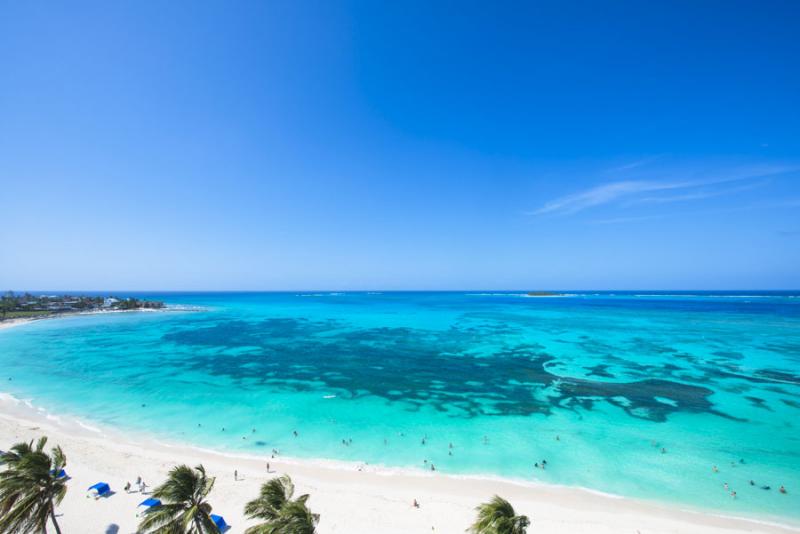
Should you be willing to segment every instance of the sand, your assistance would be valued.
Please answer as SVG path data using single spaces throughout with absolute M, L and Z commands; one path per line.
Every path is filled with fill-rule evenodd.
M 7 395 L 0 394 L 0 449 L 6 449 L 15 442 L 48 436 L 50 445 L 60 444 L 68 457 L 69 492 L 57 512 L 64 533 L 136 533 L 136 506 L 146 497 L 137 492 L 126 493 L 123 486 L 141 476 L 148 485 L 148 492 L 163 480 L 169 469 L 179 463 L 203 464 L 217 482 L 209 498 L 215 513 L 221 514 L 232 527 L 229 533 L 239 533 L 252 524 L 243 517 L 243 504 L 257 495 L 261 483 L 279 474 L 288 473 L 295 482 L 298 494 L 309 493 L 311 511 L 321 514 L 319 533 L 463 533 L 474 518 L 474 506 L 496 494 L 506 497 L 518 511 L 532 518 L 531 533 L 629 533 L 633 534 L 746 532 L 755 533 L 779 533 L 800 532 L 797 528 L 677 509 L 669 506 L 609 496 L 576 488 L 542 485 L 523 485 L 509 481 L 449 476 L 441 474 L 359 467 L 355 464 L 232 456 L 183 445 L 162 443 L 143 436 L 127 436 L 110 429 L 100 429 L 68 417 L 55 417 Z M 98 500 L 86 498 L 86 488 L 99 481 L 108 482 L 115 494 Z M 412 507 L 413 499 L 419 500 L 420 509 Z M 266 471 L 266 461 L 271 463 L 271 474 Z M 234 470 L 243 480 L 234 481 Z

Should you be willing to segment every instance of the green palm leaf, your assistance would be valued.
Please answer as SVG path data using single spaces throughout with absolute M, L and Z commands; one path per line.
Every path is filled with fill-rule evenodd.
M 153 496 L 161 500 L 162 504 L 147 510 L 139 526 L 139 530 L 148 534 L 217 534 L 219 530 L 210 517 L 212 509 L 211 505 L 205 500 L 213 487 L 215 479 L 207 476 L 204 468 L 201 464 L 193 469 L 184 464 L 171 469 L 166 481 L 154 490 Z
M 258 497 L 246 504 L 245 509 L 246 516 L 253 519 L 260 519 L 265 521 L 247 529 L 245 534 L 315 534 L 320 515 L 311 513 L 306 504 L 309 495 L 302 495 L 292 501 L 294 486 L 289 476 L 285 475 L 273 479 L 263 484 Z
M 63 499 L 67 492 L 66 480 L 57 476 L 66 465 L 66 458 L 60 447 L 53 448 L 49 456 L 45 451 L 47 437 L 41 437 L 34 447 L 33 442 L 16 444 L 1 457 L 6 466 L 5 470 L 0 473 L 0 532 L 24 534 L 45 532 L 48 521 L 51 521 L 56 532 L 60 534 L 60 529 L 55 516 L 55 508 Z
M 476 508 L 478 515 L 476 521 L 467 531 L 473 534 L 525 534 L 526 530 L 530 523 L 528 517 L 523 515 L 517 516 L 511 504 L 508 501 L 496 495 L 487 503 L 483 503 Z

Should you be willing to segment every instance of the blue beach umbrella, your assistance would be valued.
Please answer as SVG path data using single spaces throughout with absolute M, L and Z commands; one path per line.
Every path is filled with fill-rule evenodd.
M 66 470 L 62 469 L 58 472 L 57 476 L 55 470 L 50 470 L 50 474 L 55 476 L 60 479 L 62 478 L 66 478 L 67 476 Z
M 139 516 L 153 508 L 161 505 L 161 500 L 153 498 L 148 498 L 141 502 L 137 507 L 137 516 Z
M 211 516 L 210 516 L 212 520 L 220 531 L 220 532 L 224 532 L 228 527 L 228 526 L 223 517 L 215 514 L 211 514 Z
M 99 482 L 87 488 L 88 493 L 96 498 L 106 495 L 110 493 L 110 487 L 107 483 L 103 482 Z

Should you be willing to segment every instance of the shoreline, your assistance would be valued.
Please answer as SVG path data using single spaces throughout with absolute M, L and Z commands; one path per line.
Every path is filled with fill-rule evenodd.
M 193 310 L 178 308 L 172 308 L 168 306 L 163 308 L 145 308 L 118 310 L 99 310 L 81 311 L 57 313 L 49 315 L 19 318 L 7 319 L 0 320 L 0 330 L 11 328 L 35 322 L 49 320 L 66 318 L 79 316 L 100 315 L 122 313 L 133 313 L 142 312 L 146 313 L 155 312 L 188 311 L 194 311 Z
M 291 474 L 299 493 L 311 493 L 309 504 L 313 512 L 322 514 L 318 530 L 321 534 L 341 532 L 442 532 L 463 533 L 474 518 L 474 507 L 497 493 L 508 499 L 518 512 L 530 516 L 534 532 L 616 533 L 621 532 L 663 533 L 674 532 L 705 533 L 740 531 L 770 534 L 800 532 L 800 527 L 767 520 L 733 517 L 708 511 L 686 510 L 673 505 L 621 497 L 583 488 L 516 481 L 502 478 L 436 474 L 400 468 L 384 468 L 340 461 L 314 460 L 227 453 L 178 442 L 165 442 L 149 436 L 132 437 L 117 429 L 103 427 L 67 415 L 52 414 L 8 394 L 0 393 L 0 445 L 3 449 L 15 442 L 49 436 L 49 445 L 61 444 L 68 458 L 67 471 L 72 478 L 69 494 L 60 508 L 66 532 L 79 531 L 102 532 L 111 524 L 119 525 L 119 533 L 136 532 L 135 506 L 144 498 L 138 493 L 127 494 L 120 488 L 141 475 L 151 489 L 161 482 L 169 468 L 178 463 L 203 464 L 218 481 L 209 501 L 232 527 L 231 534 L 253 525 L 243 517 L 243 504 L 256 496 L 261 483 L 281 473 Z M 110 484 L 116 495 L 96 502 L 83 498 L 83 489 L 101 480 Z M 421 503 L 419 510 L 410 506 L 415 498 Z M 245 480 L 233 481 L 235 469 Z M 270 462 L 271 473 L 266 473 L 266 462 Z

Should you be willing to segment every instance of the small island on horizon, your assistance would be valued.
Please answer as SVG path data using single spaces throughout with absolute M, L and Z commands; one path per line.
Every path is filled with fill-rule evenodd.
M 554 292 L 550 291 L 529 291 L 528 293 L 527 291 L 527 296 L 532 297 L 541 297 L 560 296 L 564 294 L 562 293 Z
M 67 314 L 115 311 L 133 311 L 159 309 L 163 309 L 166 305 L 161 301 L 137 299 L 132 297 L 73 295 L 34 295 L 29 293 L 17 294 L 12 291 L 7 291 L 0 299 L 0 322 L 7 320 L 20 319 L 36 319 L 45 318 Z

